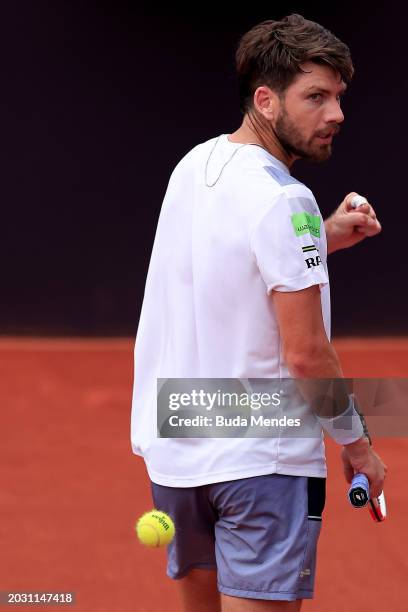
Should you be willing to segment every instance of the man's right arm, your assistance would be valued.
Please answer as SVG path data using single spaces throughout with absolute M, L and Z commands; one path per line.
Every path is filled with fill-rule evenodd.
M 337 354 L 333 346 L 328 340 L 324 326 L 321 307 L 320 291 L 317 284 L 302 290 L 286 292 L 280 291 L 271 291 L 281 337 L 283 354 L 287 366 L 292 376 L 297 379 L 343 379 L 343 374 Z M 373 497 L 378 496 L 382 491 L 386 468 L 382 461 L 370 446 L 367 439 L 363 436 L 359 439 L 343 446 L 342 457 L 345 476 L 349 483 L 355 473 L 360 472 L 366 474 L 370 483 L 370 490 Z

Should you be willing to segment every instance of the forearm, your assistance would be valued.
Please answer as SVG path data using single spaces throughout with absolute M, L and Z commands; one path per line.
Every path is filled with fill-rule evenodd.
M 340 245 L 336 245 L 336 238 L 333 229 L 331 217 L 328 217 L 324 222 L 326 236 L 327 244 L 327 253 L 328 255 L 334 252 L 340 248 Z
M 288 356 L 288 369 L 296 381 L 297 388 L 322 426 L 339 444 L 350 444 L 362 436 L 362 430 L 358 416 L 354 409 L 354 400 L 348 391 L 337 354 L 333 346 L 328 342 L 318 349 L 311 351 L 302 356 Z
M 315 379 L 328 378 L 343 378 L 343 374 L 338 356 L 332 344 L 328 341 L 323 344 L 310 347 L 296 354 L 290 353 L 286 355 L 286 359 L 290 373 L 295 378 Z

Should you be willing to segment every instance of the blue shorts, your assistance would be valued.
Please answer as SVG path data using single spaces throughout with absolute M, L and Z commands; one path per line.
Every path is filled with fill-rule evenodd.
M 274 600 L 293 600 L 313 597 L 317 543 L 321 527 L 322 513 L 325 503 L 325 478 L 272 474 L 187 488 L 169 487 L 151 483 L 153 500 L 156 508 L 166 512 L 173 518 L 176 528 L 175 537 L 168 547 L 167 575 L 176 579 L 184 577 L 192 568 L 217 569 L 218 590 L 228 595 L 247 598 Z

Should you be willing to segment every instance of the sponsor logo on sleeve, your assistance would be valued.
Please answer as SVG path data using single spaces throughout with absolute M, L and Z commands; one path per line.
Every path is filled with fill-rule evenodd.
M 305 253 L 313 251 L 318 251 L 317 247 L 313 244 L 311 245 L 303 246 L 302 249 L 303 252 Z
M 307 264 L 307 268 L 309 269 L 316 266 L 320 265 L 320 264 L 322 261 L 319 255 L 315 256 L 317 257 L 310 257 L 305 259 L 305 263 Z
M 291 215 L 291 220 L 296 236 L 300 236 L 304 235 L 308 233 L 316 237 L 320 238 L 320 234 L 321 218 L 319 215 L 313 215 L 304 211 L 299 213 L 295 213 Z

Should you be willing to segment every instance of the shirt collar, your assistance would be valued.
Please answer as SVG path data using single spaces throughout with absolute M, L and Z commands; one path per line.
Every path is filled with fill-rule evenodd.
M 252 146 L 263 153 L 273 165 L 281 170 L 290 176 L 289 168 L 285 164 L 270 153 L 266 149 L 260 145 L 253 143 L 248 143 L 248 145 Z M 242 146 L 243 143 L 239 143 L 231 142 L 228 138 L 229 134 L 222 134 L 223 138 L 225 142 L 232 146 L 236 145 L 237 147 Z

